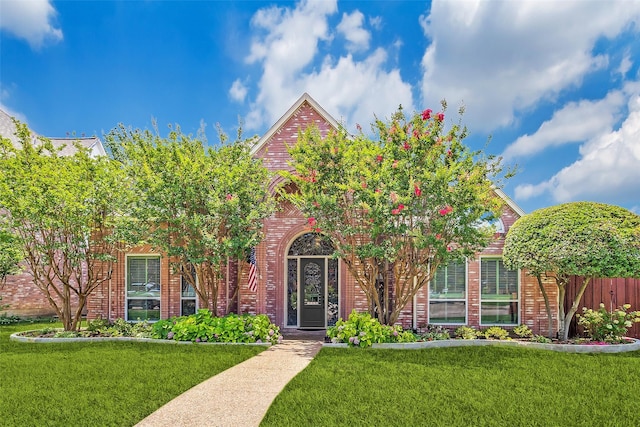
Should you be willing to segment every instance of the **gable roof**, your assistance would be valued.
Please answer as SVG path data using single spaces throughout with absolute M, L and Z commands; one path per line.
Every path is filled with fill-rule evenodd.
M 257 142 L 251 151 L 252 155 L 256 154 L 272 137 L 295 113 L 306 101 L 326 122 L 336 129 L 340 128 L 340 124 L 313 99 L 306 91 L 284 114 Z
M 494 191 L 498 196 L 502 198 L 507 205 L 520 217 L 526 215 L 526 212 L 520 207 L 502 190 L 498 188 L 495 188 Z
M 92 156 L 106 155 L 106 152 L 99 137 L 94 137 L 54 138 L 48 138 L 55 148 L 60 149 L 59 154 L 65 156 L 73 155 L 77 151 L 74 144 L 77 143 L 89 149 Z M 16 134 L 17 129 L 13 121 L 13 117 L 6 112 L 0 109 L 0 136 L 7 138 L 12 142 L 15 147 L 20 147 L 20 142 Z M 35 145 L 39 144 L 39 135 L 31 130 L 32 141 Z

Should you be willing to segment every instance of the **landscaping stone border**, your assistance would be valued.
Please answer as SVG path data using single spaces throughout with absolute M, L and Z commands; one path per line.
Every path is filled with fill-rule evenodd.
M 455 339 L 408 343 L 374 343 L 371 348 L 378 349 L 394 349 L 411 350 L 433 348 L 464 347 L 469 346 L 487 346 L 491 345 L 506 346 L 521 346 L 529 348 L 571 353 L 619 353 L 640 350 L 640 340 L 628 338 L 634 342 L 626 344 L 593 345 L 571 344 L 562 344 L 540 343 L 522 341 L 494 340 L 481 340 L 477 339 L 469 340 Z M 348 344 L 325 343 L 323 347 L 347 348 Z
M 192 344 L 215 345 L 241 345 L 264 346 L 271 346 L 271 343 L 249 343 L 217 342 L 201 342 L 197 343 L 190 341 L 181 341 L 147 338 L 125 337 L 85 337 L 63 338 L 32 337 L 23 336 L 20 334 L 31 331 L 16 332 L 10 336 L 10 340 L 29 343 L 59 343 L 82 342 L 94 342 L 117 341 L 147 342 L 169 344 Z

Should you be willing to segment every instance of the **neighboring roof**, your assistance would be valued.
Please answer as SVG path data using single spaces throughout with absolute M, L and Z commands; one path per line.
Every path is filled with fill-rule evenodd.
M 251 154 L 257 153 L 271 138 L 294 114 L 306 101 L 326 122 L 336 129 L 340 127 L 339 123 L 316 102 L 306 91 L 284 114 L 257 142 L 255 146 L 252 149 Z
M 74 143 L 78 143 L 83 146 L 89 149 L 93 156 L 106 155 L 106 152 L 99 138 L 94 136 L 92 137 L 62 138 L 48 138 L 56 148 L 61 148 L 60 154 L 65 156 L 74 154 L 76 150 Z M 0 108 L 0 135 L 11 140 L 14 146 L 18 147 L 20 143 L 16 135 L 16 127 L 10 115 Z M 32 141 L 37 144 L 39 135 L 31 130 L 32 136 Z

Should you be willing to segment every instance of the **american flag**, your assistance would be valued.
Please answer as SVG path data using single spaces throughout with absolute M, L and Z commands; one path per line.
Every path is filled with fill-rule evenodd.
M 257 288 L 257 277 L 256 254 L 255 247 L 252 249 L 248 260 L 250 268 L 249 270 L 248 285 L 249 289 L 253 292 L 256 292 Z

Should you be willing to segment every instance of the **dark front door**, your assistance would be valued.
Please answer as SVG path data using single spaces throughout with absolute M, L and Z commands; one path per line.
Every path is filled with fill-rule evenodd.
M 325 258 L 300 258 L 301 280 L 301 300 L 300 326 L 310 328 L 324 328 L 326 324 L 325 319 L 326 308 L 325 295 Z

